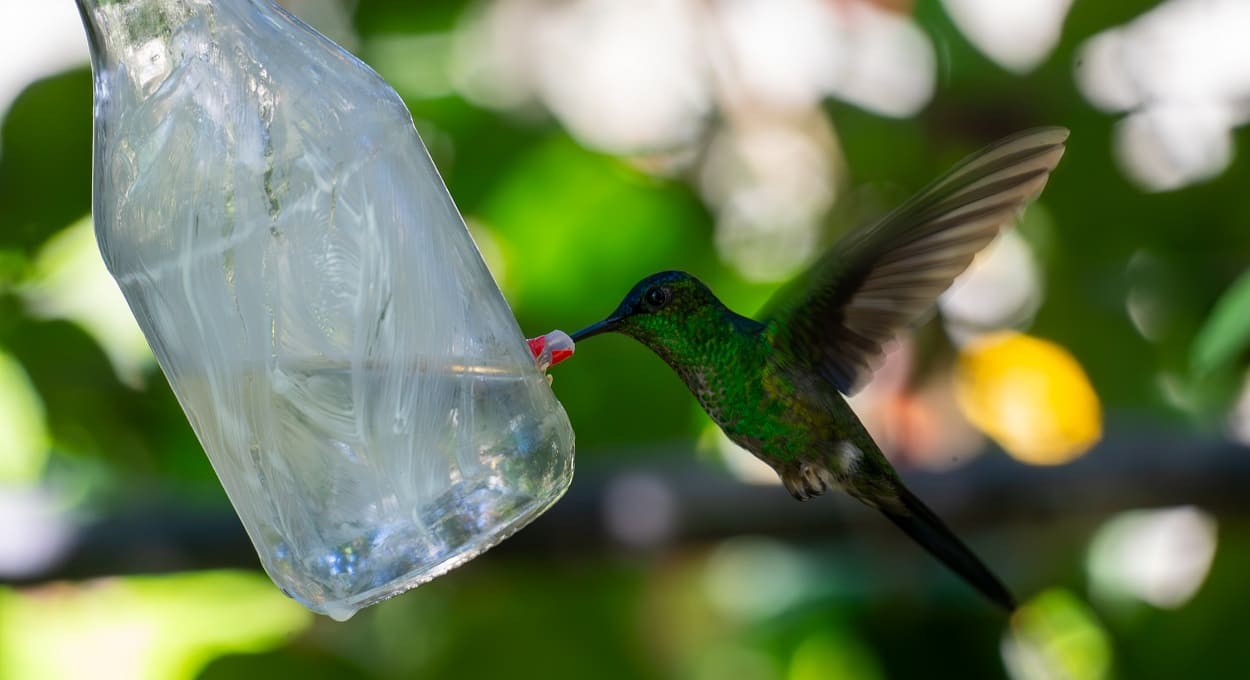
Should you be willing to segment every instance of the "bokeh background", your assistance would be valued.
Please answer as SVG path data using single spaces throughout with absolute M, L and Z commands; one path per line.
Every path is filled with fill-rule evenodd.
M 1042 123 L 1071 127 L 1070 149 L 1040 201 L 975 262 L 925 325 L 898 343 L 872 386 L 852 402 L 912 485 L 1027 601 L 1008 621 L 869 510 L 842 498 L 795 504 L 767 471 L 721 437 L 662 362 L 626 338 L 599 338 L 552 372 L 578 436 L 578 475 L 554 510 L 501 546 L 445 577 L 339 624 L 307 613 L 272 587 L 96 251 L 90 223 L 91 82 L 82 28 L 70 0 L 0 4 L 0 678 L 604 678 L 793 680 L 881 678 L 1243 678 L 1250 672 L 1250 492 L 1250 205 L 1246 123 L 1250 114 L 1250 4 L 1240 0 L 572 0 L 382 1 L 292 0 L 283 4 L 372 64 L 400 93 L 521 325 L 531 336 L 599 319 L 639 277 L 668 267 L 690 270 L 746 314 L 846 229 L 882 214 L 960 157 L 1001 135 Z

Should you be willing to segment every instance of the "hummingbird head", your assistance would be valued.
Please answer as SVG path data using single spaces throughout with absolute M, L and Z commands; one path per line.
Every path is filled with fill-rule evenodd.
M 702 282 L 687 273 L 678 271 L 666 271 L 649 276 L 636 284 L 612 313 L 602 321 L 572 333 L 571 338 L 576 342 L 598 334 L 615 331 L 633 337 L 663 356 L 669 355 L 672 344 L 679 341 L 691 341 L 699 329 L 715 329 L 721 325 L 715 321 L 729 311 Z

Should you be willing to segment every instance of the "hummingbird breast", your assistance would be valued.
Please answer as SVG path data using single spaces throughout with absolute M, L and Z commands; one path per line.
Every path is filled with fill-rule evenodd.
M 775 470 L 790 493 L 801 500 L 817 496 L 834 487 L 845 487 L 863 459 L 862 449 L 856 444 L 854 415 L 834 386 L 811 372 L 796 371 L 777 361 L 766 336 L 759 336 L 759 343 L 742 343 L 733 348 L 707 352 L 705 362 L 674 367 L 703 408 L 730 440 L 752 453 Z
M 785 359 L 786 355 L 773 345 L 774 329 L 742 317 L 720 313 L 684 328 L 682 332 L 651 338 L 647 344 L 677 373 L 707 413 L 730 439 L 774 468 L 786 480 L 803 478 L 805 489 L 837 477 L 843 470 L 835 461 L 823 462 L 834 454 L 836 444 L 846 439 L 842 416 L 851 412 L 831 383 Z M 807 473 L 795 467 L 806 461 Z
M 767 353 L 752 352 L 750 347 L 741 349 L 719 362 L 713 362 L 679 371 L 683 379 L 704 410 L 731 440 L 775 467 L 778 463 L 811 451 L 813 442 L 820 437 L 815 432 L 831 421 L 820 405 L 814 404 L 797 390 L 797 386 L 776 370 L 767 359 Z

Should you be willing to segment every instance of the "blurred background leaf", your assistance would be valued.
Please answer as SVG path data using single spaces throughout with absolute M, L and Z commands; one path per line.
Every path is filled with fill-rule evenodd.
M 1204 377 L 1220 369 L 1226 370 L 1237 362 L 1250 344 L 1250 300 L 1250 272 L 1239 277 L 1228 290 L 1221 296 L 1194 340 L 1192 362 L 1198 377 Z

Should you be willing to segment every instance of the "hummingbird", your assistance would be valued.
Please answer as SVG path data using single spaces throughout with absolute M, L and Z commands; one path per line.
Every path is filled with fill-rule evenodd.
M 640 341 L 675 371 L 715 423 L 733 441 L 772 467 L 790 494 L 805 501 L 837 488 L 875 509 L 990 600 L 1010 612 L 1016 609 L 1016 598 L 983 563 L 904 483 L 845 400 L 869 380 L 883 359 L 885 346 L 900 332 L 924 319 L 939 296 L 1006 224 L 1039 195 L 1063 153 L 1068 131 L 1057 126 L 1017 132 L 967 157 L 879 221 L 850 231 L 795 279 L 782 287 L 753 319 L 731 311 L 697 278 L 679 270 L 656 273 L 637 283 L 608 317 L 570 335 L 575 342 L 606 332 L 618 332 Z

